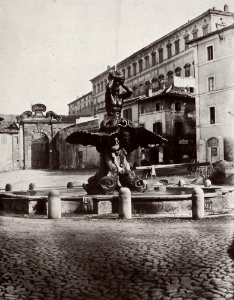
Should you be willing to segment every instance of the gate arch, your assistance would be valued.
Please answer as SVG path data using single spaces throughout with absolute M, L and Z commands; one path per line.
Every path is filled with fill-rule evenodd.
M 45 169 L 49 168 L 49 139 L 47 135 L 41 132 L 37 132 L 32 136 L 31 147 L 31 163 L 32 169 Z

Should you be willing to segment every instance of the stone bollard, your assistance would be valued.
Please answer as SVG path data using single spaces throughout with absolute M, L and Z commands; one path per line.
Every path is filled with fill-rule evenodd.
M 131 192 L 129 188 L 123 187 L 121 189 L 120 187 L 119 194 L 118 205 L 119 217 L 125 219 L 131 219 L 132 217 L 131 197 Z
M 34 191 L 35 189 L 35 184 L 34 183 L 30 183 L 29 186 L 29 191 Z
M 74 188 L 73 182 L 68 182 L 67 184 L 67 188 Z
M 204 193 L 203 189 L 199 187 L 195 187 L 192 192 L 192 219 L 198 220 L 196 219 L 202 219 L 204 216 Z
M 206 187 L 210 187 L 211 185 L 211 181 L 208 179 L 207 178 L 204 182 L 204 186 Z
M 182 179 L 180 179 L 178 183 L 179 188 L 180 187 L 183 187 L 185 185 L 185 181 Z
M 5 190 L 6 191 L 12 191 L 13 190 L 12 185 L 8 183 L 7 185 L 6 183 Z
M 55 190 L 51 190 L 48 195 L 48 218 L 51 219 L 60 219 L 61 217 L 61 201 L 60 194 L 59 192 Z

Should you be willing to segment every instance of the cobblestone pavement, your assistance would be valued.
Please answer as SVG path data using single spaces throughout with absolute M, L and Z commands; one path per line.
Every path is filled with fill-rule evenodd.
M 129 220 L 120 220 L 114 217 L 74 216 L 63 218 L 59 220 L 50 220 L 44 217 L 27 217 L 23 218 L 6 216 L 0 216 L 0 299 L 44 299 L 48 300 L 55 299 L 121 299 L 125 300 L 160 299 L 234 299 L 234 217 L 209 218 L 198 221 L 194 221 L 186 219 L 155 219 L 145 218 Z

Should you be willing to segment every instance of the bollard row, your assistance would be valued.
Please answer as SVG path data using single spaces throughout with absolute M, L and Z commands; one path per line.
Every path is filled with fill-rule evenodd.
M 202 219 L 204 216 L 204 193 L 203 189 L 199 187 L 195 187 L 193 190 L 192 195 L 192 219 L 198 220 L 196 219 Z
M 131 219 L 132 217 L 132 213 L 131 196 L 131 192 L 129 188 L 123 187 L 121 189 L 120 187 L 119 194 L 118 204 L 119 210 L 119 217 L 123 219 Z
M 51 219 L 60 219 L 61 217 L 61 199 L 60 194 L 59 192 L 55 190 L 51 190 L 48 195 L 48 218 Z

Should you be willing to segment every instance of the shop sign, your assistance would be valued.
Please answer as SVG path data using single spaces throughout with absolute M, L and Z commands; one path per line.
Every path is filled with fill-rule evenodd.
M 179 144 L 188 144 L 188 140 L 184 139 L 180 139 L 182 140 L 179 140 Z

